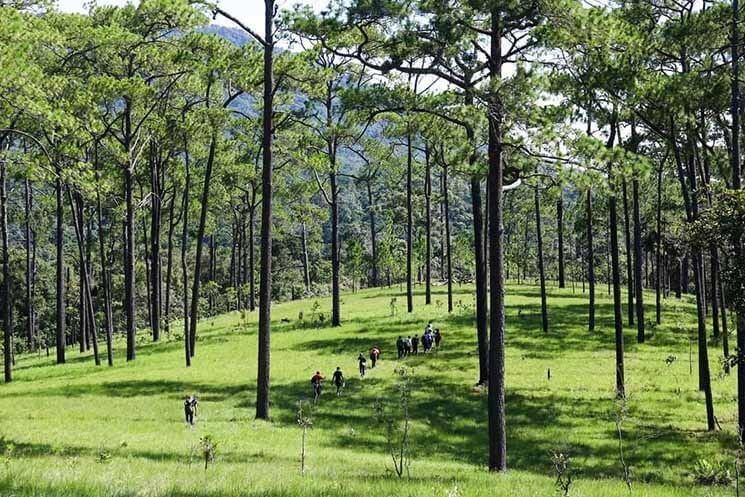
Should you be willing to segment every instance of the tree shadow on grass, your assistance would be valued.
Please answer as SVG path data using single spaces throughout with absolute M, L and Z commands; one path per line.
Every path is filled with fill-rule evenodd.
M 127 398 L 147 396 L 170 397 L 177 401 L 189 393 L 198 393 L 200 400 L 211 402 L 222 402 L 231 397 L 246 391 L 246 386 L 238 384 L 222 384 L 195 382 L 167 380 L 117 380 L 98 383 L 71 384 L 58 386 L 53 388 L 44 388 L 18 392 L 10 392 L 5 395 L 9 397 L 66 397 L 99 396 L 118 398 Z
M 563 394 L 547 394 L 521 390 L 507 392 L 507 404 L 509 464 L 513 467 L 547 476 L 552 475 L 551 454 L 554 450 L 568 451 L 573 458 L 575 466 L 585 478 L 622 478 L 622 470 L 619 457 L 612 395 L 607 398 L 576 398 L 569 389 Z M 459 384 L 414 376 L 412 385 L 414 392 L 410 407 L 412 421 L 411 446 L 415 459 L 433 459 L 454 460 L 478 466 L 485 465 L 487 448 L 486 398 Z M 733 449 L 732 436 L 673 428 L 676 413 L 671 413 L 659 422 L 669 427 L 659 432 L 628 422 L 623 431 L 626 460 L 645 481 L 679 485 L 684 475 L 659 471 L 660 464 L 672 467 L 693 468 L 701 453 L 690 448 L 698 441 L 714 441 L 722 449 Z M 342 398 L 324 399 L 314 413 L 314 426 L 334 434 L 326 443 L 329 447 L 386 453 L 385 427 L 377 423 L 373 407 L 380 398 L 392 408 L 396 405 L 398 393 L 393 385 L 377 382 L 373 389 L 365 385 L 352 395 Z M 291 422 L 291 407 L 304 387 L 300 384 L 277 385 L 273 388 L 275 421 Z

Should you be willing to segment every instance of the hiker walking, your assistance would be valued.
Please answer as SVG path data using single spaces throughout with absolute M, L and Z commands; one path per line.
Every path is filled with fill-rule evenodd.
M 412 354 L 417 355 L 418 355 L 418 348 L 420 339 L 419 339 L 418 335 L 414 335 L 411 339 L 411 350 Z
M 363 354 L 362 352 L 361 352 L 358 357 L 359 369 L 360 377 L 363 378 L 365 377 L 366 369 L 366 359 Z
M 422 343 L 425 354 L 429 352 L 432 346 L 432 340 L 433 342 L 432 334 L 430 333 L 425 333 L 422 337 Z
M 376 346 L 375 346 L 371 348 L 370 352 L 371 368 L 375 367 L 380 355 L 380 349 Z
M 194 420 L 195 418 L 198 402 L 197 398 L 193 395 L 185 396 L 184 405 L 184 410 L 186 423 L 191 426 L 194 426 L 195 422 Z
M 434 337 L 435 349 L 439 349 L 442 338 L 442 335 L 439 329 L 435 329 L 434 333 Z
M 333 374 L 332 379 L 333 384 L 336 386 L 336 396 L 340 396 L 345 384 L 345 379 L 341 370 L 340 367 L 337 367 Z
M 404 354 L 404 344 L 403 337 L 399 336 L 396 342 L 396 346 L 398 354 L 398 359 L 402 358 Z
M 326 378 L 322 375 L 321 375 L 320 371 L 316 371 L 315 375 L 312 376 L 311 381 L 314 397 L 314 403 L 317 403 L 320 397 L 322 390 L 322 383 Z

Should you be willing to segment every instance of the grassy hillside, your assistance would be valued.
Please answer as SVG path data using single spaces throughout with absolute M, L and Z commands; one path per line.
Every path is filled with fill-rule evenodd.
M 575 477 L 570 496 L 628 496 L 619 459 L 614 396 L 614 355 L 611 305 L 602 286 L 597 332 L 586 331 L 586 300 L 579 291 L 550 289 L 550 334 L 541 332 L 537 288 L 510 285 L 507 300 L 507 397 L 509 473 L 493 476 L 486 472 L 486 395 L 473 388 L 477 365 L 471 288 L 458 289 L 455 312 L 446 314 L 444 290 L 438 287 L 434 305 L 424 307 L 422 294 L 415 298 L 416 313 L 408 314 L 398 288 L 343 295 L 343 326 L 339 328 L 304 326 L 297 319 L 302 310 L 306 322 L 311 319 L 313 300 L 275 305 L 272 341 L 272 423 L 254 421 L 257 334 L 254 315 L 231 314 L 201 322 L 195 364 L 185 370 L 181 340 L 139 346 L 137 361 L 126 365 L 119 343 L 114 368 L 94 367 L 90 358 L 73 354 L 65 367 L 52 366 L 53 357 L 19 357 L 15 383 L 0 386 L 0 451 L 5 454 L 0 470 L 0 495 L 29 496 L 318 496 L 387 495 L 410 496 L 511 496 L 556 495 L 550 452 L 560 450 L 571 454 Z M 734 495 L 731 488 L 697 486 L 691 476 L 698 459 L 734 461 L 736 378 L 718 376 L 720 354 L 714 343 L 711 352 L 716 415 L 724 431 L 707 434 L 702 394 L 697 391 L 695 346 L 692 376 L 689 372 L 689 338 L 695 323 L 692 305 L 667 300 L 662 326 L 653 329 L 646 345 L 636 345 L 635 329 L 626 330 L 628 414 L 622 425 L 626 461 L 631 466 L 632 496 Z M 400 480 L 391 473 L 383 427 L 376 423 L 373 406 L 378 398 L 397 400 L 394 369 L 402 362 L 413 371 L 411 476 Z M 343 397 L 333 396 L 329 384 L 313 415 L 314 425 L 308 436 L 307 473 L 299 475 L 300 430 L 295 419 L 298 400 L 311 396 L 309 378 L 317 368 L 329 375 L 339 365 L 349 378 Z M 395 361 L 395 337 L 421 331 L 429 318 L 443 331 L 444 339 L 440 352 Z M 382 362 L 362 381 L 356 375 L 356 355 L 377 343 L 383 348 Z M 201 398 L 197 427 L 190 429 L 183 422 L 182 396 L 194 392 Z M 199 438 L 208 433 L 218 444 L 215 463 L 204 471 L 198 452 Z M 392 317 L 390 302 L 397 295 L 398 313 Z M 321 312 L 328 316 L 328 301 L 321 299 Z

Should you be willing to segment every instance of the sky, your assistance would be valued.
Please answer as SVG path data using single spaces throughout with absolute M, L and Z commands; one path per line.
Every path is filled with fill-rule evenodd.
M 219 6 L 225 11 L 229 13 L 245 24 L 249 27 L 263 34 L 264 0 L 219 0 Z M 58 6 L 61 11 L 66 12 L 77 12 L 82 13 L 86 12 L 86 5 L 89 0 L 58 0 Z M 278 0 L 279 8 L 287 8 L 297 4 L 310 5 L 318 11 L 328 4 L 328 0 Z M 126 0 L 98 0 L 97 3 L 101 5 L 123 5 L 129 2 Z M 230 27 L 233 24 L 228 20 L 219 17 L 213 22 Z M 129 0 L 133 3 L 137 3 L 137 0 Z

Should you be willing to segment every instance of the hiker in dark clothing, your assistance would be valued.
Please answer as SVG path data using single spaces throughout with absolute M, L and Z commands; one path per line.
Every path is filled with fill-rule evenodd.
M 337 396 L 340 396 L 343 388 L 345 384 L 345 380 L 342 372 L 340 368 L 341 367 L 337 367 L 335 372 L 333 373 L 332 380 L 333 384 L 336 386 L 336 392 Z
M 411 339 L 411 350 L 412 354 L 417 355 L 418 355 L 419 338 L 418 335 L 414 335 Z
M 441 333 L 439 329 L 435 329 L 434 333 L 434 337 L 435 349 L 439 349 L 442 338 L 442 337 Z
M 425 353 L 428 353 L 431 349 L 433 340 L 432 335 L 431 333 L 425 333 L 422 337 L 422 342 L 423 348 Z
M 359 371 L 361 377 L 364 378 L 366 371 L 366 359 L 363 354 L 362 352 L 358 355 Z
M 404 343 L 403 339 L 400 335 L 396 341 L 396 345 L 398 354 L 398 358 L 401 359 L 403 357 L 404 353 Z
M 190 426 L 194 426 L 195 422 L 194 420 L 198 403 L 198 401 L 195 396 L 192 395 L 185 397 L 184 404 L 185 420 Z
M 318 370 L 311 379 L 311 383 L 313 388 L 314 398 L 314 403 L 316 403 L 320 397 L 322 390 L 322 383 L 325 378 Z
M 380 349 L 376 346 L 375 346 L 370 350 L 371 368 L 375 367 L 380 355 Z

